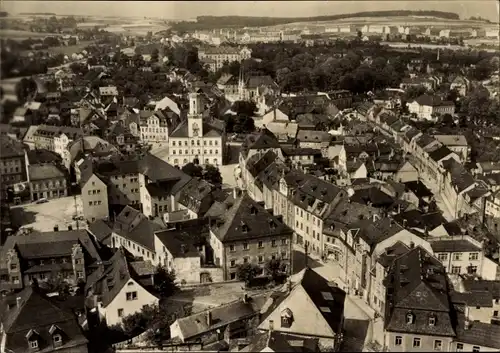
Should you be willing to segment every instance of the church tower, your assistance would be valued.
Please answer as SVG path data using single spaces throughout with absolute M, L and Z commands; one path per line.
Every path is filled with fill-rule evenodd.
M 203 103 L 202 96 L 197 92 L 190 92 L 189 95 L 189 101 L 188 124 L 188 136 L 191 138 L 196 137 L 200 137 L 203 135 L 202 124 L 203 108 Z

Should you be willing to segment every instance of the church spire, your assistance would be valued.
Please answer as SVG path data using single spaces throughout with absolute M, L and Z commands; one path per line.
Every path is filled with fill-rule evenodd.
M 244 76 L 243 69 L 243 65 L 241 62 L 240 66 L 239 75 L 238 90 L 239 100 L 244 100 Z

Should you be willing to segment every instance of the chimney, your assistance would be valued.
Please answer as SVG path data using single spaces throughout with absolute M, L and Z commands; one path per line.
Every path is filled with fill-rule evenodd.
M 407 220 L 405 219 L 404 218 L 402 222 L 403 224 L 403 228 L 407 228 L 406 227 Z
M 247 293 L 244 293 L 243 298 L 243 303 L 248 303 L 248 298 L 249 300 Z
M 186 253 L 186 245 L 185 244 L 181 244 L 181 253 L 184 253 L 182 254 Z
M 21 299 L 22 299 L 21 297 L 17 297 L 16 300 L 16 304 L 18 308 L 21 306 Z
M 269 332 L 272 332 L 274 329 L 274 324 L 273 320 L 269 320 Z
M 470 322 L 469 320 L 465 320 L 464 325 L 464 330 L 469 330 L 470 328 Z
M 410 245 L 410 249 L 413 249 L 415 247 L 415 243 L 414 242 L 410 242 L 409 247 Z
M 212 326 L 212 313 L 209 311 L 207 311 L 206 316 L 207 322 L 207 326 L 210 326 L 208 327 Z

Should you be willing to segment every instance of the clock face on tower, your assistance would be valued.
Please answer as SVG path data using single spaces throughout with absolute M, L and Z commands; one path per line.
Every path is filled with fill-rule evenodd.
M 197 123 L 193 123 L 192 128 L 193 136 L 197 137 L 199 134 L 199 127 Z

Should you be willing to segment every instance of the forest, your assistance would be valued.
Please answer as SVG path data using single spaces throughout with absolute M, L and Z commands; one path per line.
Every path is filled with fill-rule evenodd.
M 172 30 L 181 32 L 186 31 L 232 27 L 236 28 L 249 27 L 257 27 L 272 26 L 298 22 L 332 21 L 349 18 L 372 17 L 386 17 L 421 16 L 425 16 L 453 20 L 460 20 L 459 15 L 455 13 L 438 11 L 424 11 L 402 10 L 391 10 L 387 11 L 370 11 L 326 16 L 304 17 L 287 18 L 273 17 L 259 17 L 237 16 L 198 16 L 196 22 L 181 21 L 172 26 Z

